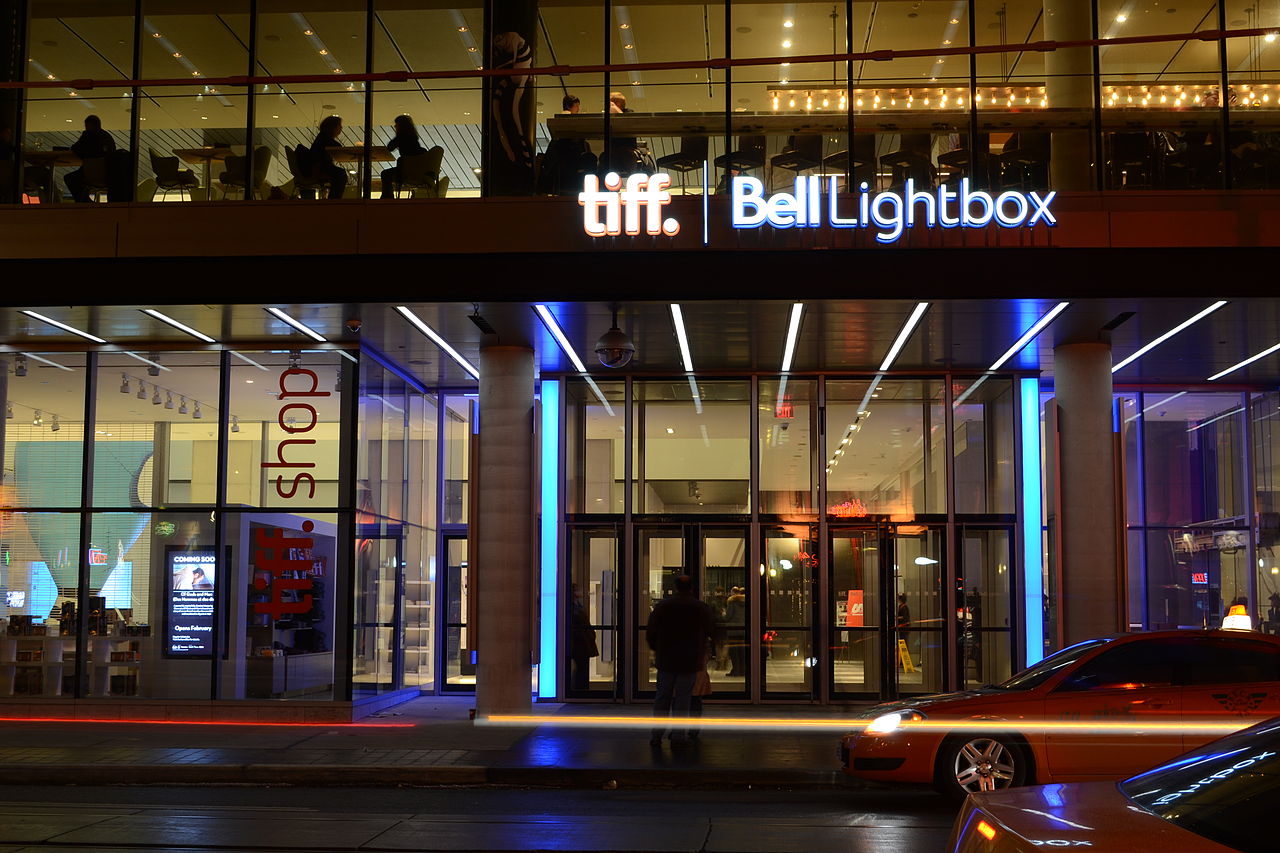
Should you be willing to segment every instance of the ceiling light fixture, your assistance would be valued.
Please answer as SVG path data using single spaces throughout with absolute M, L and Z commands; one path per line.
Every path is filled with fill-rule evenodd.
M 803 311 L 803 303 L 796 302 L 792 307 L 789 326 L 782 361 L 781 371 L 785 373 L 791 370 L 792 363 Z
M 147 308 L 139 310 L 146 314 L 198 339 L 208 343 L 217 343 L 216 340 L 154 309 Z
M 1111 372 L 1116 373 L 1160 344 L 1227 304 L 1227 300 L 1219 300 L 1163 334 L 1118 363 L 1114 365 Z
M 928 308 L 930 303 L 926 302 L 919 302 L 903 326 L 893 344 L 879 368 L 882 373 L 888 371 L 923 315 Z
M 50 426 L 51 431 L 59 431 L 61 427 L 59 421 L 57 414 L 53 414 Z
M 43 420 L 41 410 L 37 409 L 34 412 L 32 423 L 33 426 L 43 426 Z
M 192 414 L 193 419 L 202 419 L 203 415 L 198 401 L 195 401 L 194 410 Z
M 166 400 L 164 404 L 164 408 L 171 410 L 174 408 L 174 403 L 172 397 L 172 393 L 167 391 L 166 394 Z
M 1037 321 L 1002 355 L 975 381 L 958 396 L 953 403 L 953 408 L 960 405 L 991 375 L 1002 367 L 1006 362 L 1034 340 L 1057 316 L 1069 306 L 1069 302 L 1064 301 L 1059 303 Z
M 1220 378 L 1236 371 L 1248 365 L 1280 350 L 1280 342 L 1234 365 L 1207 378 L 1207 381 L 1214 381 Z
M 265 307 L 266 311 L 287 324 L 296 330 L 305 334 L 315 340 L 321 342 L 327 342 L 327 339 L 305 324 L 293 318 L 280 309 L 273 307 Z
M 470 375 L 475 379 L 479 379 L 479 370 L 447 342 L 433 329 L 423 321 L 406 306 L 401 305 L 394 307 L 406 320 L 443 350 Z
M 22 354 L 19 354 L 15 359 L 15 365 L 14 372 L 16 377 L 23 377 L 27 375 L 28 370 L 26 357 Z
M 72 368 L 51 360 L 32 353 L 21 353 L 20 355 L 60 369 L 69 372 L 74 372 Z
M 87 339 L 99 344 L 104 344 L 108 343 L 106 340 L 58 321 L 39 313 L 30 310 L 22 309 L 22 313 L 53 326 Z
M 6 419 L 13 419 L 14 417 L 13 405 L 12 402 L 6 402 Z
M 671 303 L 670 308 L 684 368 L 686 373 L 693 373 L 693 366 L 686 331 L 683 319 L 681 306 L 676 303 Z
M 262 364 L 236 351 L 230 351 L 232 355 L 249 364 L 257 368 L 266 372 L 269 372 L 269 368 Z
M 143 400 L 147 400 L 147 394 L 145 388 L 145 382 L 139 379 L 139 387 L 138 391 L 136 395 L 137 399 Z
M 122 353 L 148 365 L 148 373 L 153 376 L 159 375 L 160 370 L 169 371 L 172 369 L 167 367 L 152 359 L 147 358 L 140 355 L 135 352 L 127 351 Z
M 238 420 L 238 416 L 232 415 L 232 422 L 230 431 L 233 433 L 236 433 L 240 432 L 240 428 Z
M 153 385 L 154 393 L 153 393 L 151 401 L 153 405 L 158 406 L 162 404 L 162 400 L 160 394 L 160 389 L 156 386 Z
M 127 374 L 122 373 L 122 383 L 119 390 L 123 394 L 127 394 L 131 391 Z
M 179 414 L 188 414 L 189 410 L 185 396 L 180 396 L 180 405 L 178 409 Z
M 541 319 L 544 325 L 548 330 L 579 373 L 587 373 L 586 367 L 567 338 L 554 316 L 545 304 L 535 304 L 534 309 Z

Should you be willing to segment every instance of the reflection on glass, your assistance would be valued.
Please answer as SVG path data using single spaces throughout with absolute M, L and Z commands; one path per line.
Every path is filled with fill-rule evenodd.
M 942 596 L 942 583 L 947 571 L 944 564 L 943 531 L 939 529 L 903 525 L 898 527 L 895 545 L 894 579 L 896 602 L 897 650 L 894 654 L 899 692 L 904 695 L 936 692 L 944 686 L 943 660 L 944 618 Z
M 599 393 L 585 382 L 569 381 L 566 385 L 566 512 L 571 513 L 620 513 L 624 512 L 625 436 L 625 388 L 623 383 L 596 383 Z
M 9 377 L 0 387 L 3 392 L 6 417 L 4 427 L 4 488 L 0 489 L 0 506 L 53 508 L 78 507 L 81 502 L 81 485 L 83 462 L 85 361 L 83 356 L 69 353 L 7 354 L 0 358 L 0 369 Z
M 684 537 L 680 531 L 642 530 L 639 534 L 639 558 L 637 574 L 637 674 L 638 687 L 643 690 L 653 690 L 656 686 L 656 670 L 652 652 L 648 647 L 645 637 L 645 629 L 655 604 L 674 592 L 676 578 L 686 573 Z
M 812 600 L 814 593 L 814 570 L 817 564 L 816 543 L 811 539 L 808 526 L 798 525 L 766 533 L 764 572 L 760 575 L 764 593 L 763 655 L 765 663 L 765 689 L 770 692 L 810 692 L 813 685 L 813 674 L 818 663 L 812 648 Z
M 964 682 L 966 686 L 978 686 L 1005 681 L 1011 674 L 1011 638 L 1009 612 L 1011 569 L 1010 533 L 1007 529 L 985 530 L 965 528 L 961 540 L 961 561 L 963 576 L 957 581 L 960 655 L 963 662 Z
M 880 595 L 881 549 L 883 543 L 878 531 L 873 529 L 856 531 L 835 531 L 831 539 L 833 631 L 832 648 L 835 692 L 879 694 L 881 677 L 881 646 L 880 631 L 883 606 Z
M 444 598 L 446 609 L 447 646 L 445 652 L 445 686 L 471 686 L 475 685 L 476 669 L 472 656 L 474 639 L 468 626 L 470 603 L 468 549 L 468 541 L 463 537 L 446 536 L 445 542 L 446 560 L 446 589 Z
M 73 697 L 77 625 L 77 598 L 79 591 L 80 518 L 78 514 L 7 512 L 0 514 L 0 534 L 7 552 L 0 566 L 0 588 L 4 596 L 0 613 L 4 615 L 5 633 L 0 636 L 0 696 Z M 103 576 L 99 569 L 99 583 Z
M 572 531 L 570 552 L 571 582 L 569 609 L 569 658 L 568 681 L 570 691 L 580 691 L 611 689 L 615 684 L 617 659 L 619 654 L 616 620 L 618 569 L 617 534 L 612 528 Z
M 812 512 L 816 501 L 815 480 L 812 475 L 813 439 L 814 425 L 812 421 L 817 382 L 788 379 L 760 382 L 759 441 L 759 464 L 761 512 L 770 514 L 787 515 Z

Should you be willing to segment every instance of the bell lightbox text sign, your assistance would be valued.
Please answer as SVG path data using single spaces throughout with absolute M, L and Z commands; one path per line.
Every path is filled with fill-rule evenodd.
M 802 228 L 873 229 L 878 243 L 895 243 L 912 227 L 981 229 L 993 224 L 1008 229 L 1056 226 L 1057 220 L 1050 207 L 1057 193 L 1005 191 L 995 195 L 972 187 L 967 177 L 955 189 L 945 184 L 929 191 L 917 190 L 914 180 L 907 180 L 901 192 L 872 192 L 865 181 L 851 199 L 842 200 L 838 192 L 839 177 L 798 176 L 791 191 L 766 194 L 762 180 L 742 175 L 731 180 L 730 211 L 732 227 L 742 230 L 770 227 L 779 229 Z M 673 236 L 680 232 L 680 223 L 673 217 L 664 217 L 663 208 L 671 202 L 669 174 L 631 174 L 624 180 L 614 171 L 604 175 L 603 188 L 597 175 L 586 175 L 578 203 L 584 208 L 583 231 L 593 237 L 647 234 Z M 708 232 L 705 219 L 709 215 L 704 183 L 704 243 Z

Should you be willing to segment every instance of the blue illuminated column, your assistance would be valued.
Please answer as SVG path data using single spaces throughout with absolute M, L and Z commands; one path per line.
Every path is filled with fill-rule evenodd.
M 539 601 L 540 614 L 538 689 L 538 699 L 555 698 L 557 693 L 559 652 L 557 646 L 557 632 L 559 619 L 558 568 L 560 403 L 560 381 L 543 379 L 541 383 L 541 430 L 540 435 L 541 487 Z
M 1044 646 L 1043 601 L 1042 499 L 1041 454 L 1039 400 L 1039 380 L 1035 378 L 1020 379 L 1021 430 L 1020 453 L 1021 451 L 1023 545 L 1024 631 L 1027 667 L 1042 659 Z

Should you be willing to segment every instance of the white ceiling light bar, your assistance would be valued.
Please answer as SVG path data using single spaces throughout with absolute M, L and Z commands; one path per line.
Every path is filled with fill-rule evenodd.
M 293 318 L 280 309 L 273 307 L 265 307 L 266 311 L 300 332 L 319 342 L 328 342 L 325 338 L 305 324 Z
M 157 369 L 167 371 L 171 371 L 171 368 L 168 367 L 150 359 L 144 357 L 135 352 L 129 351 L 125 351 L 123 354 L 127 355 L 137 360 Z
M 792 307 L 789 326 L 783 355 L 781 371 L 785 373 L 791 370 L 795 348 L 797 342 L 800 323 L 803 311 L 803 303 L 796 302 Z
M 216 340 L 154 309 L 146 308 L 140 310 L 144 313 L 204 342 L 211 343 L 217 343 Z
M 534 308 L 545 326 L 555 339 L 564 353 L 568 356 L 577 371 L 583 374 L 587 373 L 587 369 L 564 333 L 557 320 L 545 304 L 535 304 Z
M 1213 381 L 1236 371 L 1248 365 L 1280 350 L 1280 342 L 1271 347 L 1248 358 L 1220 372 L 1208 377 L 1206 381 Z
M 1129 423 L 1143 416 L 1148 412 L 1175 399 L 1185 395 L 1190 392 L 1185 391 L 1181 391 L 1145 407 L 1142 411 L 1125 419 L 1124 423 Z
M 856 415 L 859 416 L 866 414 L 868 409 L 869 401 L 872 397 L 872 394 L 878 390 L 880 383 L 884 377 L 884 372 L 877 374 L 869 384 L 867 389 L 856 411 Z
M 236 351 L 230 351 L 232 355 L 233 355 L 245 362 L 263 371 L 269 372 L 269 368 L 254 360 Z
M 692 361 L 687 336 L 680 305 L 676 303 L 671 303 L 670 308 L 683 362 L 685 373 L 693 373 Z
M 1112 373 L 1119 371 L 1154 348 L 1228 303 L 1226 300 L 1219 300 L 1155 339 L 1113 366 Z
M 27 353 L 25 352 L 21 354 L 29 358 L 54 367 L 67 371 L 74 372 L 72 368 L 32 353 Z
M 535 304 L 534 308 L 546 328 L 550 331 L 562 350 L 569 358 L 578 372 L 582 375 L 610 417 L 616 415 L 611 405 L 593 379 L 588 375 L 586 367 L 567 338 L 555 317 L 545 304 Z
M 697 384 L 695 377 L 690 373 L 687 377 L 690 387 L 695 408 L 696 414 L 703 415 L 703 402 Z
M 1244 411 L 1243 405 L 1222 413 L 1214 417 L 1199 423 L 1187 429 L 1186 432 L 1189 433 L 1196 431 L 1221 420 Z
M 1006 362 L 1034 340 L 1057 316 L 1069 306 L 1069 302 L 1064 301 L 1059 303 L 1036 322 L 1001 356 L 988 368 L 988 372 L 994 372 L 1000 369 Z
M 953 408 L 958 407 L 993 373 L 998 370 L 1011 358 L 1032 342 L 1057 316 L 1069 306 L 1069 302 L 1064 301 L 1059 303 L 1036 322 L 1002 355 L 975 381 L 958 396 L 953 403 Z
M 930 303 L 926 302 L 919 302 L 902 328 L 888 353 L 879 368 L 880 373 L 887 372 L 910 336 L 923 315 L 928 308 Z
M 460 366 L 475 379 L 479 379 L 479 370 L 447 342 L 433 329 L 423 321 L 406 306 L 401 305 L 394 308 L 401 315 L 424 335 L 430 339 L 450 356 Z
M 48 324 L 92 341 L 99 344 L 107 344 L 107 341 L 101 338 L 73 327 L 31 310 L 21 309 L 21 313 Z

